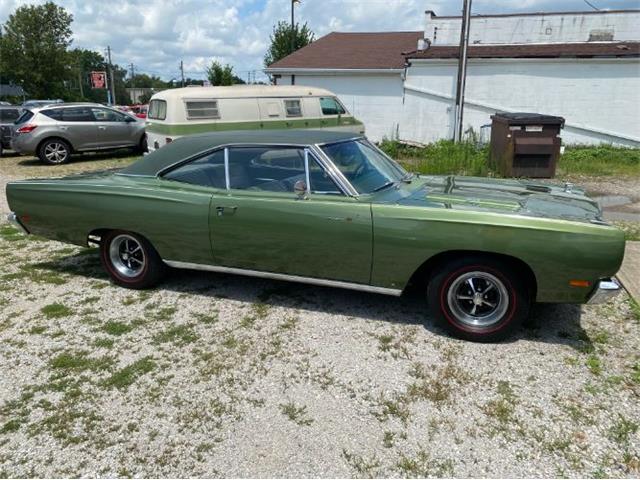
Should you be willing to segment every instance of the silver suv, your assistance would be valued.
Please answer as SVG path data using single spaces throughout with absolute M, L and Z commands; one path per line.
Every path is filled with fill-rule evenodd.
M 48 105 L 40 109 L 25 110 L 16 123 L 11 141 L 11 149 L 23 154 L 35 154 L 44 162 L 50 164 L 61 164 L 69 161 L 71 154 L 76 152 L 97 151 L 131 147 L 142 153 L 147 149 L 144 122 L 132 116 L 111 108 L 96 104 L 68 104 Z

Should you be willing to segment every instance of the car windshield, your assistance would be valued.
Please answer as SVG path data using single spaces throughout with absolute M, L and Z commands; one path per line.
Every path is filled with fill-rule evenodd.
M 399 165 L 385 155 L 367 140 L 360 139 L 326 145 L 321 148 L 352 185 L 359 194 L 371 193 L 385 189 L 409 177 L 408 173 Z

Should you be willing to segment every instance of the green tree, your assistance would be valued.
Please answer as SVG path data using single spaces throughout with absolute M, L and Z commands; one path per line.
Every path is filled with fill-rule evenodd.
M 69 78 L 68 82 L 71 87 L 71 99 L 75 100 L 96 102 L 101 103 L 106 102 L 107 98 L 106 89 L 93 89 L 91 85 L 90 72 L 95 71 L 106 71 L 105 58 L 99 53 L 91 50 L 78 48 L 68 51 Z
M 265 67 L 272 64 L 301 48 L 305 47 L 314 41 L 314 34 L 309 28 L 306 23 L 302 25 L 296 23 L 293 28 L 293 34 L 294 40 L 293 45 L 293 49 L 291 48 L 292 28 L 289 22 L 281 21 L 274 26 L 270 39 L 271 44 L 264 58 Z
M 230 64 L 223 65 L 214 59 L 211 64 L 207 69 L 207 75 L 208 79 L 212 86 L 226 86 L 234 84 L 234 77 L 233 68 Z
M 30 98 L 54 98 L 66 96 L 67 91 L 64 81 L 70 77 L 67 49 L 71 43 L 71 24 L 74 18 L 65 9 L 56 5 L 52 2 L 47 2 L 41 5 L 25 5 L 18 8 L 9 17 L 3 26 L 3 34 L 0 40 L 0 69 L 3 73 L 3 81 L 9 80 L 23 86 Z

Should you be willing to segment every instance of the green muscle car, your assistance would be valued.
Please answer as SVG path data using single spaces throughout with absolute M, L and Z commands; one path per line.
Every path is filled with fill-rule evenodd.
M 434 317 L 450 332 L 467 340 L 498 341 L 513 331 L 527 314 L 531 302 L 597 303 L 617 293 L 621 289 L 613 278 L 621 265 L 624 249 L 624 233 L 603 222 L 600 207 L 576 188 L 515 179 L 503 180 L 454 176 L 421 176 L 410 174 L 361 135 L 324 131 L 261 131 L 257 132 L 221 132 L 186 137 L 175 141 L 122 170 L 59 178 L 10 182 L 6 188 L 12 221 L 26 232 L 80 245 L 99 246 L 102 263 L 115 283 L 132 289 L 155 286 L 169 267 L 225 272 L 396 295 L 414 286 L 425 294 Z

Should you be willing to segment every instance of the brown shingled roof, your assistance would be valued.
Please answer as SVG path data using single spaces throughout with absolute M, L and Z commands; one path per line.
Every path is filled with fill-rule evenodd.
M 603 43 L 586 42 L 580 43 L 534 44 L 504 45 L 469 45 L 468 58 L 549 58 L 572 57 L 584 58 L 593 57 L 635 57 L 640 56 L 640 42 L 615 42 Z M 455 46 L 433 46 L 425 50 L 411 52 L 406 54 L 406 59 L 445 59 L 458 58 L 459 47 Z
M 333 32 L 317 40 L 311 44 L 270 65 L 267 69 L 278 68 L 289 68 L 293 69 L 304 68 L 340 69 L 399 69 L 404 67 L 405 62 L 403 52 L 416 50 L 418 39 L 423 38 L 424 32 L 420 31 L 413 32 L 383 32 L 351 33 Z

